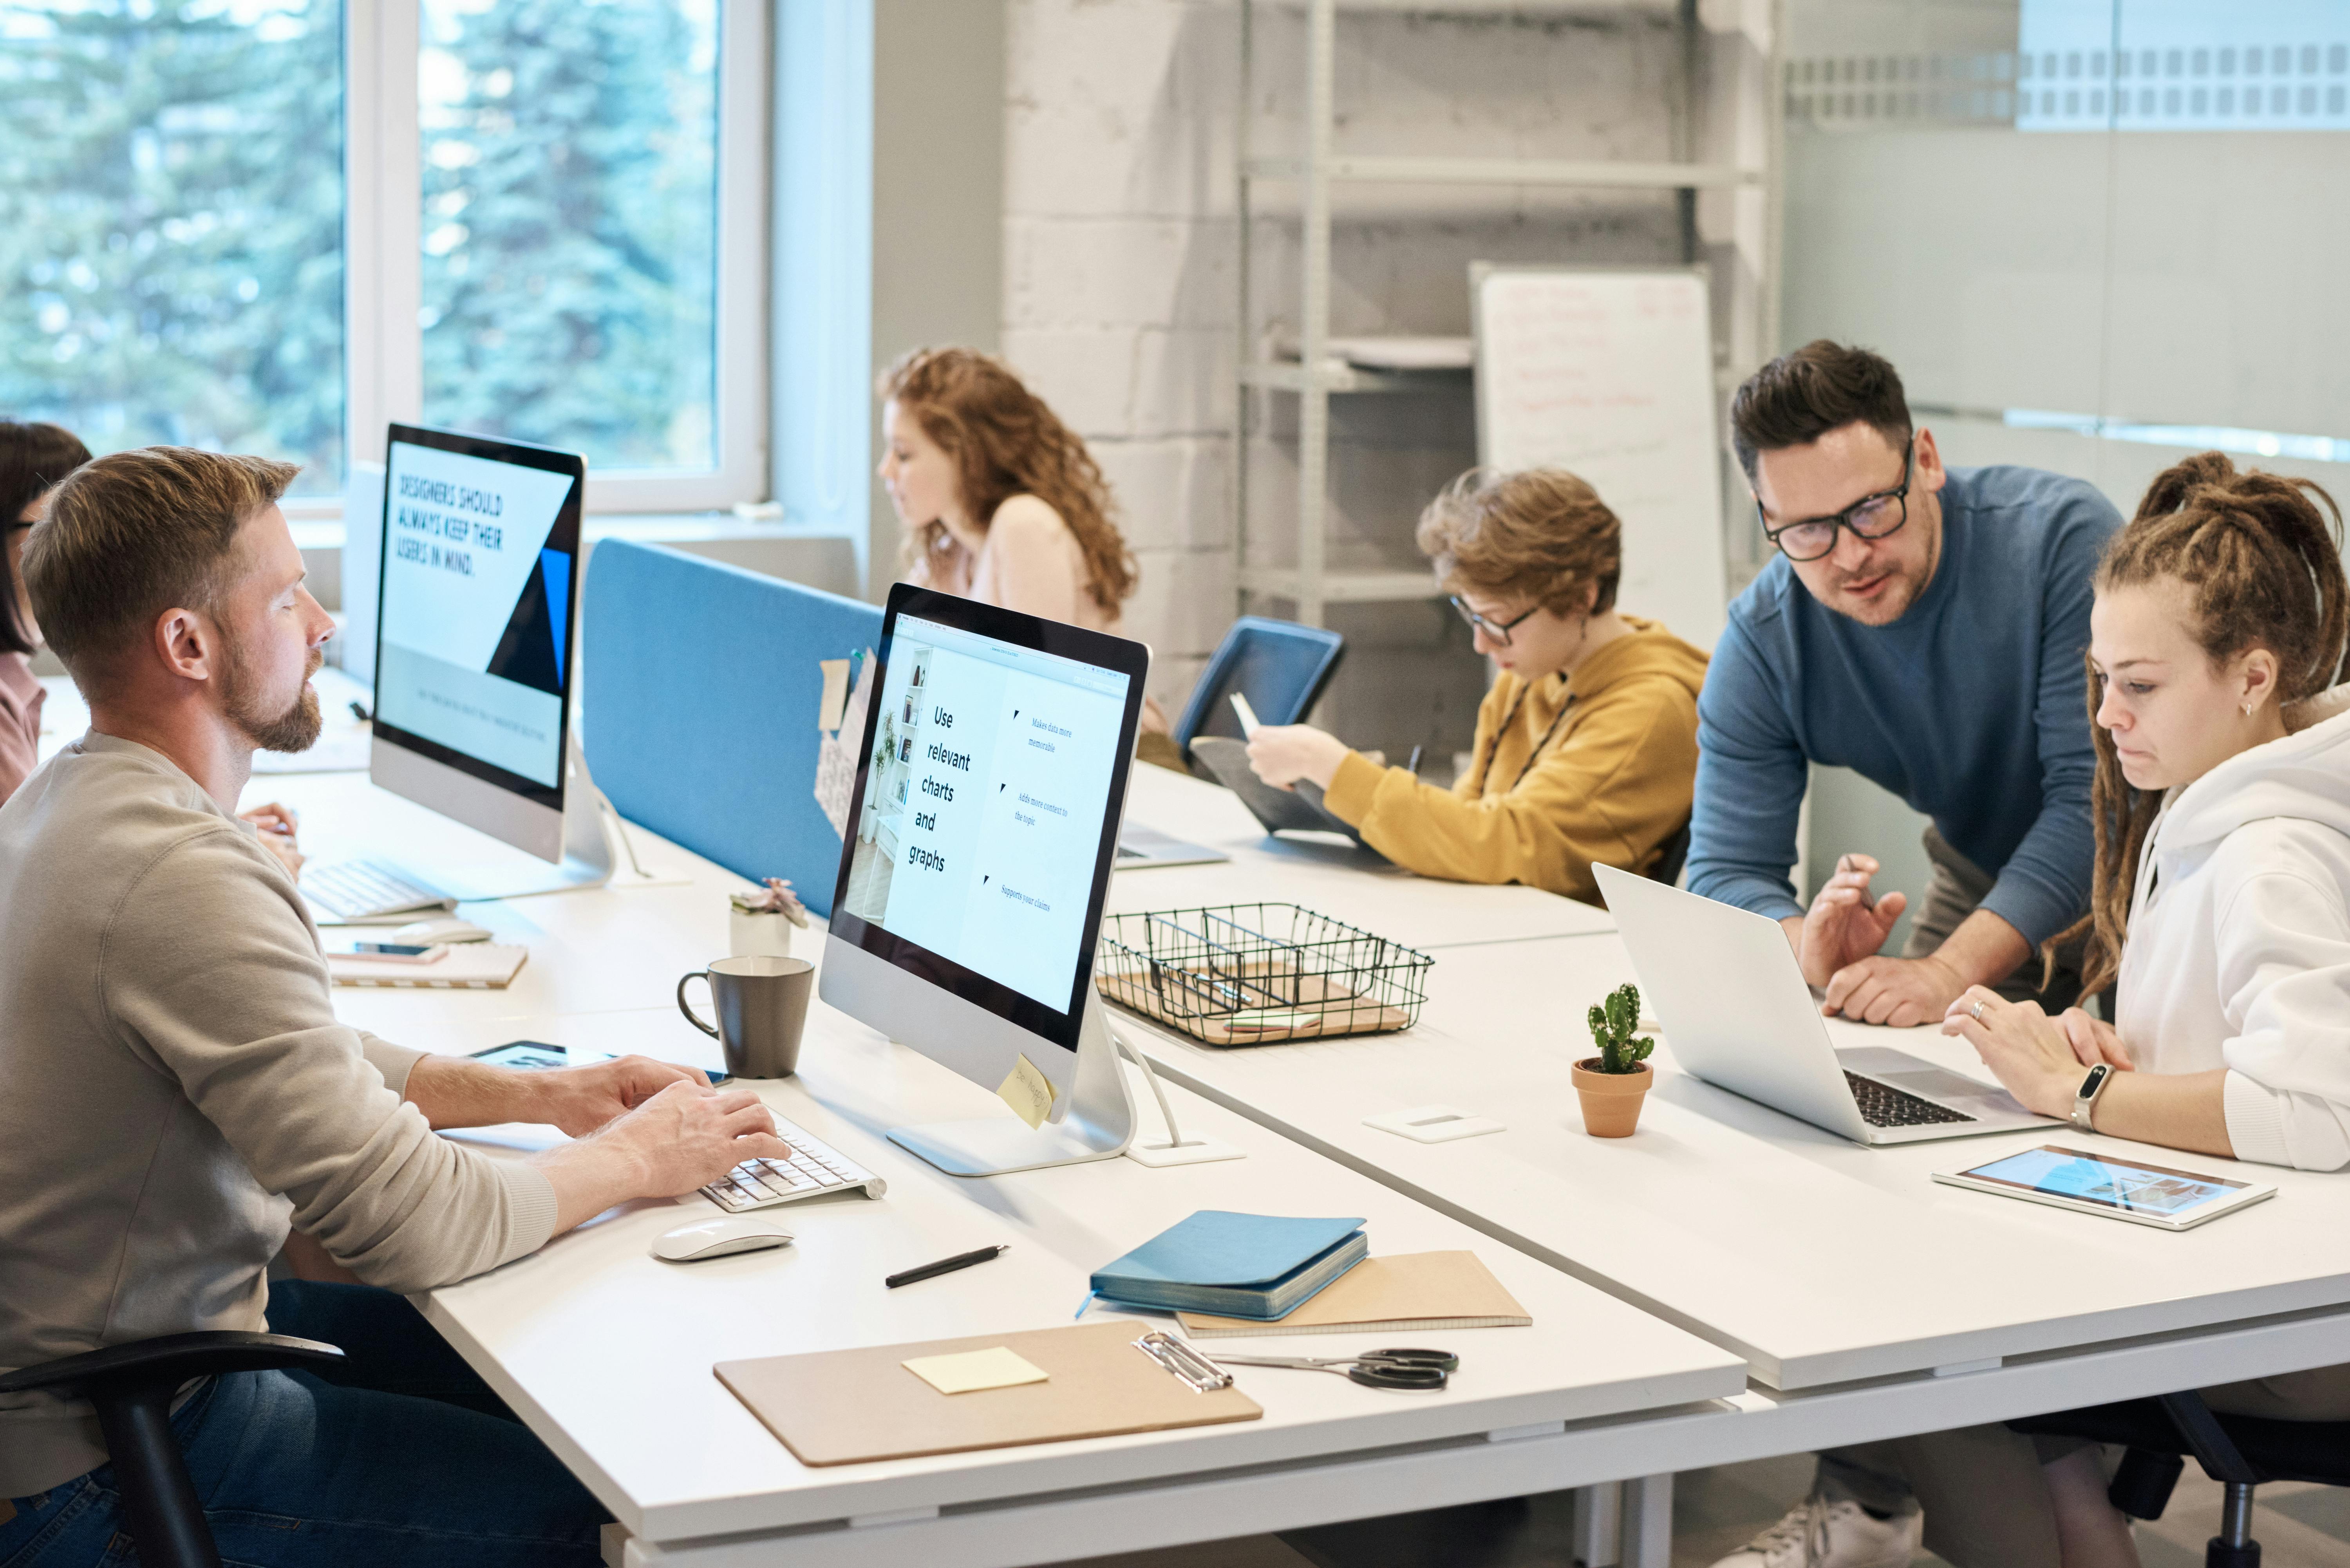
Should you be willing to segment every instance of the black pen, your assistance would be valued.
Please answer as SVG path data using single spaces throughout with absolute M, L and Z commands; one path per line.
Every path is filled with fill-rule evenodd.
M 885 1287 L 892 1289 L 963 1269 L 993 1259 L 1010 1247 L 1008 1242 L 958 1255 L 885 1277 Z

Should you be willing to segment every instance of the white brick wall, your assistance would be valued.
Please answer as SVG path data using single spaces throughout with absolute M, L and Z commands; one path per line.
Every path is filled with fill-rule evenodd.
M 1008 5 L 1003 352 L 1087 441 L 1115 487 L 1143 581 L 1127 609 L 1127 629 L 1157 649 L 1153 691 L 1172 713 L 1233 614 L 1234 147 L 1238 101 L 1238 14 L 1234 0 L 1003 0 Z M 1339 146 L 1367 152 L 1654 160 L 1671 155 L 1668 96 L 1677 77 L 1679 40 L 1654 14 L 1599 21 L 1354 15 L 1339 22 Z M 1468 265 L 1472 259 L 1658 263 L 1677 258 L 1678 234 L 1669 197 L 1575 192 L 1347 192 L 1334 240 L 1334 329 L 1342 332 L 1466 333 Z M 1351 650 L 1322 716 L 1352 742 L 1401 754 L 1419 742 L 1440 753 L 1466 746 L 1485 671 L 1440 606 L 1350 607 L 1337 618 Z M 1419 564 L 1410 524 L 1435 488 L 1475 459 L 1465 396 L 1338 406 L 1333 484 L 1333 561 L 1405 567 Z M 1253 147 L 1267 152 L 1295 146 L 1302 109 L 1302 24 L 1296 8 L 1258 5 Z M 1294 498 L 1294 405 L 1277 410 L 1251 450 L 1254 559 L 1290 558 L 1295 551 L 1263 536 Z M 1275 213 L 1256 224 L 1258 331 L 1295 333 L 1297 230 Z

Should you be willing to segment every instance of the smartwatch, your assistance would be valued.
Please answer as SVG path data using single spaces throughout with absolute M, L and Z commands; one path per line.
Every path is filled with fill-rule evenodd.
M 2094 1132 L 2093 1117 L 2095 1105 L 2108 1083 L 2115 1070 L 2111 1064 L 2101 1063 L 2090 1069 L 2077 1090 L 2073 1102 L 2070 1116 L 2071 1125 L 2083 1132 Z

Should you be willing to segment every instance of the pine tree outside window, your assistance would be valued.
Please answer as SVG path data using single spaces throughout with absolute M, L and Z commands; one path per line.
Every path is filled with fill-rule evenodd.
M 335 516 L 348 461 L 381 460 L 385 421 L 397 419 L 509 436 L 586 453 L 591 511 L 658 512 L 717 508 L 765 496 L 767 19 L 759 0 L 0 0 L 0 416 L 57 419 L 104 451 L 162 441 L 269 452 L 307 465 L 288 513 Z

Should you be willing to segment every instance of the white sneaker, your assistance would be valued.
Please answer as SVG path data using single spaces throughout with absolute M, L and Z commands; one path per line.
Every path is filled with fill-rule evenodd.
M 1713 1568 L 1907 1568 L 1919 1546 L 1923 1516 L 1915 1511 L 1879 1521 L 1850 1501 L 1829 1501 L 1814 1494 L 1740 1551 L 1720 1560 Z

